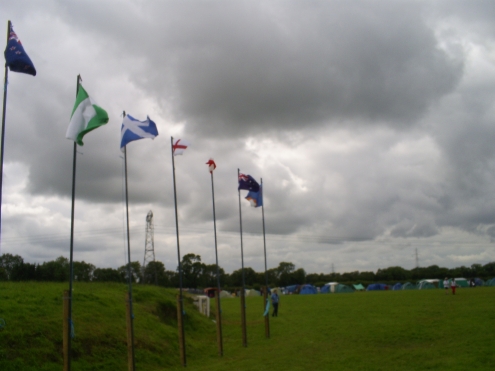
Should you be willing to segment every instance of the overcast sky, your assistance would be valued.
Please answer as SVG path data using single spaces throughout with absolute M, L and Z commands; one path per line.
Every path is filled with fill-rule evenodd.
M 125 214 L 122 153 L 119 148 L 123 110 L 143 121 L 148 114 L 158 125 L 159 137 L 130 143 L 127 148 L 132 260 L 144 262 L 146 214 L 153 210 L 155 255 L 170 270 L 176 270 L 177 254 L 170 136 L 192 142 L 184 155 L 175 157 L 181 254 L 196 253 L 208 264 L 215 263 L 211 180 L 206 163 L 211 156 L 218 166 L 214 174 L 219 263 L 228 273 L 241 267 L 237 170 L 263 181 L 268 269 L 289 261 L 310 273 L 373 271 L 391 266 L 416 267 L 416 255 L 420 266 L 454 267 L 494 261 L 495 212 L 495 1 L 256 1 L 165 1 L 143 0 L 45 1 L 0 0 L 1 23 L 6 31 L 9 18 L 37 70 L 37 77 L 9 72 L 4 163 L 1 252 L 21 255 L 26 262 L 39 263 L 69 256 L 73 145 L 65 136 L 75 99 L 77 74 L 91 97 L 109 113 L 110 123 L 86 135 L 77 155 L 74 260 L 89 262 L 100 268 L 126 265 Z M 252 208 L 241 190 L 244 265 L 261 272 L 264 268 L 261 208 Z

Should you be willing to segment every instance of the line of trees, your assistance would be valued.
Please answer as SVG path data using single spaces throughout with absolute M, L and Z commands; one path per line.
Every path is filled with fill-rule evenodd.
M 495 261 L 484 265 L 474 264 L 469 267 L 462 266 L 450 269 L 437 266 L 420 267 L 409 270 L 397 266 L 383 269 L 378 269 L 376 273 L 371 271 L 338 273 L 315 273 L 307 274 L 303 268 L 297 269 L 292 262 L 280 262 L 277 268 L 268 269 L 265 279 L 265 272 L 256 272 L 251 267 L 244 268 L 245 286 L 257 289 L 265 285 L 266 279 L 271 287 L 283 287 L 291 285 L 309 283 L 317 286 L 321 286 L 328 282 L 355 283 L 369 284 L 375 282 L 389 283 L 402 282 L 414 282 L 426 278 L 433 278 L 442 279 L 446 277 L 482 278 L 486 279 L 495 277 Z M 63 282 L 69 280 L 69 260 L 64 257 L 40 264 L 26 263 L 20 255 L 4 254 L 0 256 L 0 281 L 42 281 Z M 204 288 L 217 286 L 217 266 L 213 264 L 209 265 L 202 262 L 200 256 L 195 254 L 187 254 L 181 260 L 183 288 Z M 157 285 L 165 287 L 179 287 L 178 269 L 172 271 L 166 270 L 164 264 L 159 261 L 151 262 L 143 269 L 139 261 L 131 262 L 131 282 Z M 86 282 L 128 282 L 128 266 L 124 265 L 116 269 L 110 268 L 97 268 L 91 263 L 74 261 L 73 266 L 73 276 L 75 281 Z M 220 284 L 222 288 L 242 287 L 242 269 L 237 270 L 228 275 L 223 268 L 219 268 Z

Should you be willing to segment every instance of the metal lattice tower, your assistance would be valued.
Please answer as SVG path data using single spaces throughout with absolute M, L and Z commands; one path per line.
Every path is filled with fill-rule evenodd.
M 154 241 L 154 235 L 153 214 L 150 209 L 146 217 L 146 227 L 145 248 L 144 259 L 142 268 L 144 273 L 146 267 L 149 262 L 155 262 Z M 155 273 L 155 282 L 156 280 L 156 271 Z

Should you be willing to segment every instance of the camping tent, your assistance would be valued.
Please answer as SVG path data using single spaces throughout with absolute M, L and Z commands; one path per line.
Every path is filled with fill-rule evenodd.
M 412 284 L 409 282 L 407 282 L 402 285 L 402 290 L 407 290 L 416 289 L 416 287 Z
M 495 278 L 491 278 L 493 279 L 487 279 L 489 280 L 485 281 L 485 284 L 483 285 L 488 286 L 495 286 Z
M 342 284 L 338 284 L 335 288 L 335 293 L 352 293 L 355 291 L 352 288 L 346 285 Z
M 328 282 L 330 283 L 326 283 L 320 290 L 320 293 L 331 293 L 335 292 L 335 287 L 339 284 L 336 282 Z
M 261 296 L 261 295 L 260 291 L 252 289 L 250 290 L 246 290 L 246 294 L 245 295 L 246 297 L 257 296 Z
M 357 291 L 363 291 L 365 290 L 364 286 L 360 283 L 356 285 L 353 285 L 354 289 Z
M 297 291 L 300 285 L 293 285 L 285 287 L 285 292 L 288 294 L 293 294 L 298 293 Z
M 440 285 L 440 281 L 437 279 L 423 279 L 418 282 L 421 282 L 425 281 L 433 285 L 435 289 L 436 288 L 442 288 L 438 285 Z M 443 279 L 442 282 L 443 284 Z
M 484 285 L 484 281 L 480 278 L 474 278 L 474 285 L 477 286 L 482 286 Z
M 423 281 L 419 281 L 416 286 L 417 289 L 434 289 L 435 287 L 435 285 L 431 282 L 428 280 L 421 280 Z
M 342 284 L 334 283 L 336 284 L 330 285 L 331 284 L 326 284 L 321 288 L 320 293 L 351 293 L 355 291 L 350 287 Z
M 232 295 L 232 294 L 225 290 L 222 290 L 220 293 L 220 298 L 230 297 L 231 299 Z
M 299 294 L 303 295 L 306 294 L 317 294 L 317 288 L 310 284 L 304 284 L 303 286 L 302 284 L 299 290 Z
M 400 283 L 396 283 L 392 288 L 392 290 L 398 290 L 402 289 L 402 284 Z
M 367 286 L 366 291 L 384 290 L 388 290 L 388 286 L 384 284 L 378 283 L 374 283 L 376 284 L 371 284 Z
M 459 287 L 469 287 L 469 285 L 468 281 L 464 278 L 455 278 L 456 285 Z

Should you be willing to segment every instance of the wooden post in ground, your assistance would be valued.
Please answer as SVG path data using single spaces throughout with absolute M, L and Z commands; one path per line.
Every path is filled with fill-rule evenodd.
M 69 371 L 69 353 L 68 349 L 69 343 L 69 302 L 70 298 L 68 289 L 63 292 L 63 365 L 64 363 L 63 370 L 65 371 Z
M 220 291 L 216 290 L 215 289 L 216 309 L 216 316 L 217 334 L 217 338 L 218 350 L 219 356 L 223 356 L 223 344 L 222 331 L 221 314 L 220 293 Z
M 127 342 L 128 364 L 128 370 L 130 371 L 134 371 L 133 358 L 133 347 L 132 340 L 133 342 L 132 329 L 132 320 L 131 315 L 132 317 L 131 308 L 130 297 L 129 292 L 126 292 L 125 296 L 126 308 L 126 320 L 127 338 Z
M 244 288 L 240 290 L 241 292 L 241 315 L 242 335 L 242 343 L 244 347 L 247 347 L 247 338 L 246 319 L 246 315 L 245 296 L 245 292 Z
M 179 345 L 180 355 L 181 365 L 186 368 L 186 359 L 185 350 L 183 322 L 183 318 L 182 305 L 180 296 L 177 296 L 177 315 L 178 323 L 179 341 Z
M 264 315 L 265 319 L 264 321 L 265 323 L 265 334 L 266 338 L 270 338 L 270 333 L 269 316 L 270 318 L 269 313 L 265 316 Z M 264 310 L 265 310 L 267 304 L 268 294 L 268 287 L 267 285 L 263 291 L 264 305 L 263 311 Z

